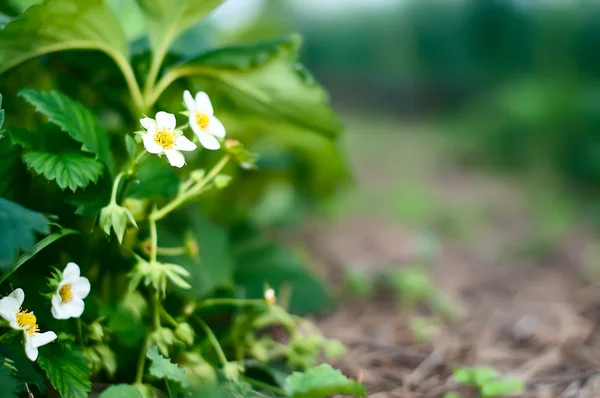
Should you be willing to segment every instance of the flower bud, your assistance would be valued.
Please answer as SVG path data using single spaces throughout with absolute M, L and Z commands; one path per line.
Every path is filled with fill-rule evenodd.
M 136 222 L 131 212 L 127 209 L 114 203 L 111 203 L 101 210 L 99 221 L 100 225 L 106 234 L 109 235 L 112 227 L 120 243 L 122 243 L 128 221 L 137 228 Z
M 241 373 L 243 373 L 244 369 L 243 365 L 237 362 L 229 362 L 224 365 L 224 366 L 222 371 L 226 379 L 232 381 L 237 382 L 239 379 Z
M 271 287 L 264 292 L 264 297 L 268 305 L 272 307 L 273 306 L 276 304 L 276 297 L 275 292 Z
M 242 168 L 246 169 L 250 169 L 257 168 L 255 164 L 258 157 L 258 155 L 247 150 L 244 147 L 239 141 L 232 139 L 225 139 L 225 148 L 227 152 L 231 155 Z
M 195 334 L 191 326 L 187 323 L 181 323 L 176 326 L 175 332 L 175 336 L 182 342 L 187 345 L 192 345 L 194 342 Z
M 145 214 L 147 205 L 147 201 L 131 198 L 126 198 L 123 202 L 123 207 L 130 211 L 135 221 L 140 221 L 144 219 Z
M 150 334 L 150 339 L 151 343 L 156 345 L 163 356 L 168 357 L 169 355 L 169 349 L 173 344 L 175 340 L 175 335 L 171 329 L 160 327 Z

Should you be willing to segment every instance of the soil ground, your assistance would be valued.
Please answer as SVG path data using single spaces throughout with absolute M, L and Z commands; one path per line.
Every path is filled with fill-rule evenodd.
M 345 144 L 356 179 L 356 188 L 331 205 L 327 218 L 311 221 L 300 237 L 310 249 L 317 265 L 342 292 L 346 275 L 352 270 L 376 279 L 419 267 L 426 270 L 438 299 L 438 308 L 425 299 L 407 306 L 397 296 L 402 293 L 386 287 L 386 283 L 377 283 L 373 294 L 363 296 L 346 294 L 337 307 L 316 321 L 326 336 L 339 339 L 348 346 L 348 354 L 338 366 L 348 375 L 362 379 L 372 398 L 397 397 L 442 397 L 448 391 L 458 391 L 461 397 L 477 396 L 472 390 L 458 388 L 451 374 L 453 367 L 484 365 L 492 367 L 502 374 L 510 374 L 525 382 L 526 390 L 520 397 L 600 397 L 600 289 L 594 276 L 598 254 L 597 236 L 576 216 L 561 192 L 546 190 L 534 181 L 505 177 L 460 165 L 447 146 L 448 140 L 434 129 L 418 124 L 404 125 L 394 121 L 373 123 L 358 119 L 349 119 L 350 128 Z M 439 301 L 454 310 L 455 316 L 449 317 L 439 310 Z

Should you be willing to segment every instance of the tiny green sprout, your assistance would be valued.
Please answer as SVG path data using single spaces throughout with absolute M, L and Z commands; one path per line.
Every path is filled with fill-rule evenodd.
M 344 286 L 346 291 L 351 294 L 361 297 L 369 297 L 372 293 L 374 289 L 374 284 L 370 277 L 363 271 L 355 267 L 351 267 L 346 270 L 344 274 Z
M 460 367 L 455 369 L 453 373 L 453 377 L 459 384 L 476 387 L 482 398 L 492 398 L 520 393 L 524 391 L 524 386 L 523 382 L 511 376 L 501 377 L 497 371 L 489 367 L 483 366 L 476 366 L 478 367 L 464 368 Z
M 220 174 L 215 177 L 214 182 L 216 188 L 220 190 L 225 188 L 231 183 L 232 179 L 232 177 L 227 175 L 221 174 Z

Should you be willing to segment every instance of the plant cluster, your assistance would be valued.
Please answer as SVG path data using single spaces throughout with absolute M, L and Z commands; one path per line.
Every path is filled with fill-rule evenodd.
M 274 181 L 292 188 L 295 197 L 309 202 L 328 191 L 321 189 L 344 173 L 340 162 L 331 174 L 315 175 L 313 157 L 337 155 L 334 139 L 340 128 L 323 90 L 297 61 L 298 36 L 186 54 L 172 50 L 175 40 L 220 6 L 221 0 L 145 0 L 122 2 L 95 0 L 46 0 L 12 4 L 10 21 L 0 32 L 0 87 L 5 99 L 0 115 L 0 285 L 0 383 L 4 396 L 119 397 L 182 397 L 257 396 L 322 397 L 337 393 L 365 396 L 364 387 L 319 360 L 344 355 L 344 345 L 324 337 L 312 323 L 298 315 L 326 306 L 329 297 L 319 279 L 303 266 L 301 258 L 271 238 L 267 232 L 279 223 L 268 219 Z M 145 24 L 143 40 L 131 41 L 123 4 L 133 7 Z

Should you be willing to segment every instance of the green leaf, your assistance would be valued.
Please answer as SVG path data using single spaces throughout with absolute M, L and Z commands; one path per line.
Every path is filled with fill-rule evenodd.
M 49 225 L 49 220 L 41 214 L 27 209 L 16 203 L 0 198 L 0 269 L 6 270 L 15 260 L 16 255 L 20 251 L 30 252 L 33 248 L 36 241 L 35 233 L 47 234 L 50 232 Z
M 53 52 L 78 49 L 100 50 L 106 53 L 118 62 L 122 62 L 128 58 L 128 44 L 117 19 L 113 13 L 104 5 L 102 0 L 52 0 L 28 8 L 21 17 L 9 23 L 0 33 L 0 73 L 17 65 L 29 59 Z
M 147 350 L 146 355 L 148 359 L 152 362 L 149 371 L 151 375 L 160 379 L 168 379 L 179 383 L 184 387 L 189 386 L 189 382 L 183 370 L 173 363 L 168 359 L 163 357 L 158 351 L 158 347 L 154 346 Z
M 350 395 L 365 397 L 367 392 L 362 384 L 354 380 L 349 379 L 338 370 L 334 369 L 329 364 L 323 364 L 316 367 L 309 369 L 302 373 L 295 372 L 286 378 L 285 391 L 293 398 L 322 398 L 337 394 Z
M 2 396 L 8 398 L 16 398 L 18 397 L 17 393 L 19 388 L 19 384 L 13 373 L 11 369 L 3 364 L 0 364 L 0 385 L 2 388 Z
M 297 60 L 298 49 L 300 44 L 298 36 L 294 35 L 286 39 L 275 40 L 214 50 L 173 69 L 168 73 L 177 77 L 188 76 L 201 85 L 205 91 L 222 95 L 243 110 L 256 113 L 275 120 L 281 120 L 316 131 L 330 137 L 335 137 L 342 129 L 333 110 L 329 107 L 327 94 Z
M 83 355 L 80 350 L 76 348 L 68 349 L 62 347 L 57 344 L 51 344 L 40 349 L 40 355 L 38 361 L 39 366 L 45 371 L 48 378 L 55 389 L 60 393 L 62 398 L 87 398 L 88 394 L 91 390 L 91 371 L 87 360 Z
M 0 196 L 8 197 L 20 187 L 16 182 L 21 181 L 22 175 L 21 167 L 24 172 L 25 168 L 22 166 L 21 155 L 21 151 L 14 145 L 10 141 L 9 137 L 5 136 L 4 132 L 0 130 L 0 174 L 2 177 L 0 180 Z
M 292 291 L 289 309 L 291 312 L 301 314 L 318 311 L 329 305 L 330 299 L 325 286 L 319 277 L 304 265 L 300 257 L 293 251 L 277 244 L 266 242 L 258 247 L 254 247 L 239 254 L 236 260 L 236 268 L 235 281 L 246 289 L 248 296 L 258 298 L 262 297 L 265 283 L 277 289 L 284 284 L 288 285 Z M 307 296 L 306 292 L 311 292 Z
M 0 276 L 0 284 L 4 281 L 22 265 L 46 247 L 65 236 L 79 233 L 79 231 L 71 229 L 63 229 L 56 233 L 50 235 L 44 238 L 34 245 L 30 253 L 22 254 L 15 263 L 14 267 L 9 271 Z
M 23 97 L 30 103 L 36 107 L 38 111 L 42 113 L 48 117 L 50 122 L 58 126 L 64 131 L 68 133 L 71 137 L 82 144 L 82 150 L 94 154 L 98 160 L 102 161 L 107 167 L 109 171 L 113 174 L 115 169 L 114 160 L 111 153 L 108 133 L 102 128 L 97 119 L 92 113 L 79 102 L 74 101 L 65 95 L 55 91 L 41 91 L 33 89 L 24 89 L 19 92 L 19 96 Z
M 173 256 L 161 258 L 162 261 L 178 264 L 187 270 L 191 275 L 185 279 L 191 284 L 191 289 L 182 291 L 186 295 L 192 294 L 196 298 L 202 298 L 219 287 L 232 285 L 234 265 L 227 230 L 208 219 L 201 211 L 197 205 L 186 207 L 183 211 L 174 214 L 168 223 L 161 224 L 159 236 L 159 246 L 170 247 L 182 246 L 189 242 L 196 243 L 199 255 L 189 255 Z
M 221 4 L 225 0 L 138 0 L 138 3 L 146 16 L 150 41 L 155 52 L 166 52 L 172 41 L 184 31 L 189 28 L 197 22 L 209 15 L 213 10 Z
M 133 386 L 129 385 L 122 384 L 122 385 L 111 386 L 101 394 L 99 398 L 143 398 L 139 390 Z
M 156 157 L 151 157 L 138 172 L 136 183 L 131 185 L 128 196 L 141 199 L 150 198 L 166 198 L 174 196 L 178 192 L 179 178 L 170 165 L 163 159 Z
M 18 352 L 10 348 L 6 345 L 0 343 L 0 358 L 5 358 L 9 359 L 17 370 L 19 380 L 30 385 L 36 385 L 40 391 L 45 392 L 45 379 L 33 366 L 31 361 L 22 354 L 22 346 L 20 347 L 20 351 Z
M 85 188 L 92 182 L 96 183 L 101 175 L 103 169 L 103 165 L 97 161 L 84 155 L 75 152 L 53 153 L 37 151 L 32 151 L 23 155 L 23 161 L 28 167 L 33 168 L 38 175 L 42 175 L 50 181 L 55 180 L 59 187 L 62 189 L 70 188 L 73 192 L 80 188 Z

